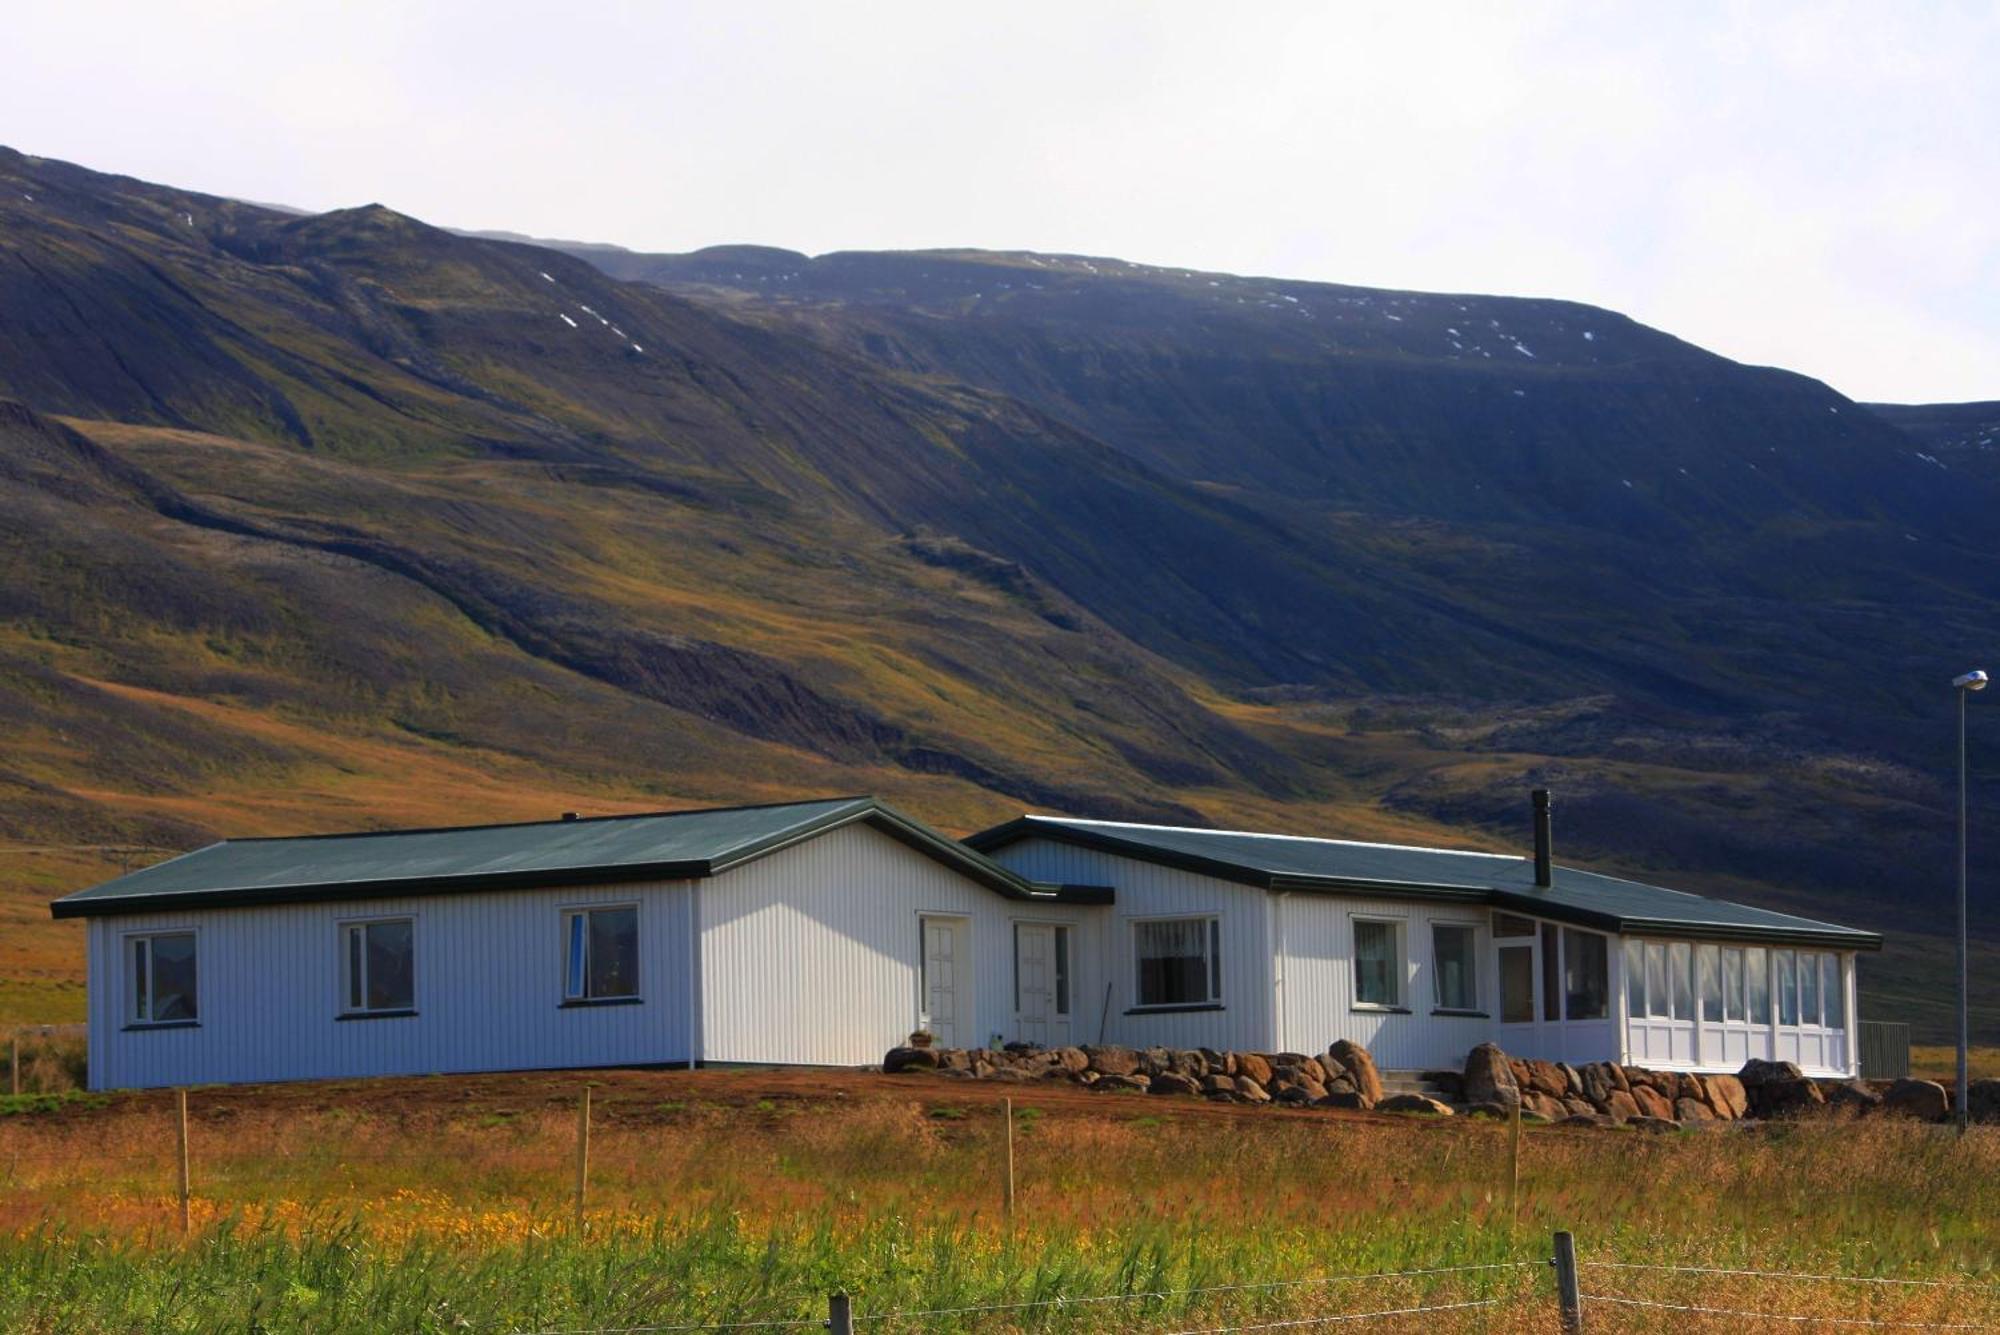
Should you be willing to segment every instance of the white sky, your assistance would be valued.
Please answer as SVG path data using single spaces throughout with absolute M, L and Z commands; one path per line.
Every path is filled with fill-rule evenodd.
M 322 208 L 378 201 L 434 222 L 676 250 L 747 240 L 809 251 L 961 245 L 1081 252 L 1163 264 L 1375 285 L 1567 297 L 1612 307 L 1738 359 L 1806 371 L 1856 398 L 1912 401 L 2000 398 L 2000 3 L 1700 3 L 1264 4 L 1178 3 L 607 3 L 67 3 L 10 10 L 0 140 L 24 151 L 210 192 Z

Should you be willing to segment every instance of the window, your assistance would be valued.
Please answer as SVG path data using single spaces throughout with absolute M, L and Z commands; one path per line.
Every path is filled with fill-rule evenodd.
M 1845 1029 L 1845 990 L 1840 956 L 1836 954 L 1823 954 L 1822 959 L 1823 994 L 1825 1009 L 1825 1027 L 1831 1029 Z
M 1138 961 L 1138 1005 L 1142 1007 L 1220 1004 L 1220 978 L 1219 919 L 1203 918 L 1144 920 L 1135 923 Z
M 1745 1004 L 1744 951 L 1740 948 L 1726 948 L 1721 951 L 1723 1005 L 1723 1019 L 1727 1022 L 1742 1022 L 1746 1019 Z
M 1675 1019 L 1690 1020 L 1694 1018 L 1692 966 L 1692 944 L 1685 942 L 1675 942 L 1669 944 L 1669 958 L 1673 996 L 1673 1011 Z
M 1647 943 L 1646 948 L 1647 1015 L 1652 1018 L 1672 1018 L 1671 997 L 1668 986 L 1668 949 L 1663 943 Z
M 1794 952 L 1787 950 L 1774 951 L 1775 977 L 1774 988 L 1777 998 L 1778 1024 L 1785 1026 L 1796 1026 L 1799 1022 L 1798 995 L 1796 981 L 1796 958 Z
M 1356 919 L 1353 924 L 1355 947 L 1355 1003 L 1362 1006 L 1396 1007 L 1401 1005 L 1400 987 L 1404 970 L 1400 938 L 1401 927 L 1397 922 Z
M 1745 950 L 1746 993 L 1748 1017 L 1753 1024 L 1769 1025 L 1771 1021 L 1770 963 L 1768 953 L 1760 948 Z
M 410 1012 L 414 1009 L 414 921 L 406 918 L 342 924 L 344 989 L 343 1010 L 350 1014 Z
M 638 997 L 638 963 L 637 908 L 634 904 L 612 907 L 565 911 L 565 1000 L 573 1003 Z
M 132 1023 L 137 1025 L 191 1023 L 198 1019 L 196 940 L 193 931 L 130 937 Z
M 1815 1027 L 1821 1023 L 1820 996 L 1820 956 L 1813 952 L 1802 952 L 1799 958 L 1800 1008 L 1801 1024 Z
M 1566 1018 L 1570 1020 L 1599 1020 L 1607 1018 L 1609 1013 L 1608 938 L 1600 934 L 1564 927 L 1562 936 Z
M 1476 965 L 1477 929 L 1469 924 L 1433 923 L 1433 944 L 1434 1004 L 1441 1010 L 1476 1011 L 1479 1007 Z
M 1696 957 L 1701 1018 L 1706 1023 L 1719 1023 L 1723 1017 L 1723 1003 L 1719 946 L 1704 944 L 1696 947 Z
M 1640 1017 L 1646 1015 L 1646 992 L 1645 947 L 1643 942 L 1627 939 L 1624 944 L 1625 971 L 1627 987 L 1627 1012 L 1629 1017 Z

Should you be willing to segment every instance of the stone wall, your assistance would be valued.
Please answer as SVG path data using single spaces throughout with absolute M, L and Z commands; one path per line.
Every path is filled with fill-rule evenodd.
M 1424 1072 L 1421 1090 L 1387 1089 L 1367 1049 L 1344 1040 L 1318 1055 L 1108 1046 L 1045 1048 L 1017 1043 L 1001 1050 L 896 1048 L 883 1059 L 885 1073 L 930 1072 L 947 1078 L 1022 1083 L 1057 1080 L 1107 1091 L 1186 1096 L 1239 1103 L 1510 1117 L 1517 1102 L 1524 1121 L 1662 1128 L 1791 1116 L 1822 1109 L 1943 1121 L 1950 1114 L 1951 1095 L 1936 1082 L 1908 1079 L 1886 1082 L 1821 1080 L 1807 1077 L 1791 1063 L 1752 1060 L 1735 1075 L 1658 1071 L 1606 1062 L 1570 1064 L 1510 1057 L 1492 1043 L 1473 1048 L 1462 1072 Z M 1973 1081 L 1967 1102 L 1974 1120 L 2000 1122 L 2000 1079 Z

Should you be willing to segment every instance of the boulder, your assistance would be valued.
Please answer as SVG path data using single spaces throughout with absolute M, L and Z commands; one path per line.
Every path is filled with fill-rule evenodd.
M 1468 1056 L 1463 1081 L 1463 1096 L 1470 1103 L 1492 1103 L 1508 1106 L 1519 1101 L 1520 1089 L 1508 1058 L 1496 1044 L 1482 1043 L 1471 1050 Z
M 1368 1105 L 1359 1093 L 1351 1089 L 1331 1090 L 1319 1100 L 1317 1106 L 1350 1110 L 1367 1110 Z
M 1344 1077 L 1350 1074 L 1346 1066 L 1329 1052 L 1320 1056 L 1316 1059 L 1325 1071 L 1326 1079 L 1329 1083 L 1333 1080 Z
M 1140 1053 L 1140 1072 L 1154 1078 L 1171 1070 L 1173 1063 L 1173 1053 L 1164 1047 L 1156 1046 L 1147 1048 Z
M 1103 1078 L 1096 1072 L 1087 1069 L 1074 1077 L 1076 1083 L 1087 1088 L 1100 1083 Z
M 1556 1100 L 1560 1099 L 1567 1090 L 1567 1081 L 1561 1069 L 1556 1063 L 1542 1060 L 1531 1060 L 1525 1063 L 1528 1073 L 1527 1088 Z
M 1594 1062 L 1586 1065 L 1580 1069 L 1579 1076 L 1584 1096 L 1600 1109 L 1605 1107 L 1612 1092 L 1623 1090 L 1625 1085 L 1613 1082 L 1610 1072 L 1615 1069 L 1614 1064 L 1607 1062 Z
M 1747 1093 L 1740 1079 L 1734 1075 L 1719 1074 L 1710 1076 L 1705 1079 L 1710 1105 L 1719 1116 L 1729 1119 L 1743 1118 L 1748 1109 Z
M 1151 1078 L 1135 1072 L 1121 1075 L 1103 1075 L 1093 1088 L 1120 1091 L 1146 1092 L 1150 1088 Z
M 1235 1073 L 1239 1077 L 1246 1077 L 1260 1084 L 1268 1084 L 1273 1074 L 1271 1063 L 1261 1055 L 1253 1053 L 1237 1053 Z
M 1769 1082 L 1780 1080 L 1794 1080 L 1802 1078 L 1802 1072 L 1796 1064 L 1789 1062 L 1770 1061 L 1763 1059 L 1750 1059 L 1738 1073 L 1738 1078 L 1747 1090 L 1753 1090 Z
M 1315 1102 L 1315 1096 L 1308 1093 L 1306 1087 L 1300 1084 L 1287 1082 L 1277 1087 L 1273 1094 L 1273 1101 L 1292 1106 L 1308 1106 Z
M 1751 1105 L 1756 1115 L 1767 1118 L 1782 1116 L 1823 1106 L 1825 1102 L 1824 1093 L 1816 1082 L 1803 1077 L 1791 1078 L 1767 1078 L 1750 1093 Z
M 1262 1084 L 1251 1077 L 1240 1075 L 1235 1080 L 1236 1097 L 1251 1103 L 1267 1103 L 1272 1097 Z
M 1836 1082 L 1823 1086 L 1822 1091 L 1828 1105 L 1849 1110 L 1858 1115 L 1879 1110 L 1883 1103 L 1883 1095 L 1863 1081 L 1857 1080 Z
M 1329 1071 L 1319 1058 L 1307 1056 L 1298 1066 L 1306 1079 L 1324 1085 L 1333 1073 Z
M 1552 1123 L 1570 1114 L 1568 1110 L 1559 1099 L 1532 1088 L 1521 1095 L 1521 1104 L 1524 1114 L 1532 1114 Z
M 1598 1109 L 1587 1099 L 1577 1094 L 1570 1094 L 1559 1100 L 1563 1106 L 1572 1116 L 1583 1115 L 1593 1116 L 1598 1115 Z
M 1606 1114 L 1620 1121 L 1627 1121 L 1642 1115 L 1633 1094 L 1628 1090 L 1612 1090 L 1608 1095 L 1603 1106 Z
M 1233 1095 L 1235 1091 L 1235 1081 L 1233 1077 L 1217 1073 L 1211 1073 L 1203 1078 L 1201 1085 L 1202 1092 L 1214 1095 Z
M 937 1051 L 927 1048 L 897 1047 L 889 1050 L 883 1059 L 882 1068 L 885 1073 L 893 1074 L 902 1072 L 931 1071 L 936 1070 L 939 1064 Z
M 1191 1095 L 1200 1092 L 1203 1086 L 1194 1077 L 1176 1072 L 1164 1072 L 1151 1078 L 1149 1092 L 1153 1094 L 1174 1094 Z
M 2000 1122 L 2000 1078 L 1986 1077 L 1968 1083 L 1966 1105 L 1969 1120 L 1976 1122 Z
M 1175 1067 L 1177 1071 L 1198 1081 L 1207 1075 L 1211 1069 L 1205 1054 L 1199 1050 L 1184 1050 L 1176 1054 Z
M 1567 1063 L 1558 1063 L 1557 1066 L 1565 1081 L 1565 1089 L 1563 1097 L 1583 1096 L 1583 1087 L 1580 1072 L 1574 1067 Z
M 948 1049 L 937 1053 L 937 1065 L 939 1070 L 956 1071 L 970 1071 L 973 1064 L 973 1055 L 965 1049 Z
M 1274 1067 L 1301 1066 L 1313 1059 L 1305 1054 L 1288 1052 L 1286 1053 L 1272 1054 L 1269 1059 Z
M 1118 1046 L 1090 1046 L 1083 1049 L 1088 1058 L 1089 1068 L 1104 1076 L 1125 1076 L 1138 1072 L 1141 1062 L 1140 1054 L 1129 1048 Z
M 1589 1112 L 1587 1113 L 1573 1113 L 1560 1121 L 1557 1125 L 1569 1126 L 1612 1127 L 1618 1124 L 1616 1119 L 1603 1113 Z
M 1090 1068 L 1090 1057 L 1078 1047 L 1065 1047 L 1054 1051 L 1054 1064 L 1061 1069 L 1072 1074 L 1080 1074 Z
M 1383 1097 L 1384 1090 L 1377 1066 L 1366 1048 L 1350 1040 L 1343 1039 L 1333 1043 L 1328 1052 L 1347 1072 L 1357 1090 L 1371 1106 L 1379 1105 Z
M 1461 1072 L 1448 1070 L 1424 1071 L 1421 1079 L 1442 1093 L 1448 1101 L 1462 1101 L 1464 1097 L 1464 1078 Z
M 1380 1112 L 1414 1113 L 1437 1116 L 1451 1116 L 1455 1113 L 1448 1104 L 1421 1094 L 1411 1093 L 1399 1093 L 1388 1097 L 1376 1104 L 1374 1110 Z
M 1949 1098 L 1943 1086 L 1936 1082 L 1905 1077 L 1894 1082 L 1882 1097 L 1882 1111 L 1932 1122 L 1945 1120 L 1949 1111 Z
M 1696 1123 L 1716 1120 L 1714 1112 L 1705 1102 L 1691 1097 L 1684 1096 L 1675 1101 L 1676 1119 L 1684 1123 Z
M 1344 1074 L 1329 1078 L 1325 1085 L 1329 1092 L 1349 1092 L 1358 1093 L 1358 1089 L 1350 1076 Z
M 1640 1117 L 1671 1121 L 1674 1117 L 1674 1107 L 1667 1097 L 1650 1084 L 1635 1084 L 1630 1092 L 1630 1096 L 1635 1103 Z
M 1027 1083 L 1039 1078 L 1039 1073 L 1019 1066 L 995 1067 L 986 1078 L 991 1081 L 1005 1083 Z

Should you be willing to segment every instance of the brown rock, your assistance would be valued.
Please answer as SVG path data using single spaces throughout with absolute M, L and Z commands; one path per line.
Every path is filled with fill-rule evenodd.
M 1587 1099 L 1578 1094 L 1572 1094 L 1564 1097 L 1561 1102 L 1565 1109 L 1572 1115 L 1597 1115 L 1598 1109 Z
M 1705 1102 L 1689 1097 L 1682 1097 L 1675 1102 L 1676 1119 L 1687 1123 L 1711 1121 L 1715 1120 L 1715 1113 Z
M 1127 1074 L 1103 1076 L 1093 1088 L 1117 1091 L 1127 1090 L 1143 1093 L 1150 1089 L 1151 1079 L 1145 1075 L 1135 1072 Z
M 1255 1103 L 1264 1103 L 1270 1101 L 1271 1096 L 1262 1084 L 1251 1077 L 1239 1075 L 1235 1080 L 1236 1095 L 1245 1101 Z
M 1217 1073 L 1211 1073 L 1202 1079 L 1201 1088 L 1204 1093 L 1231 1095 L 1235 1094 L 1235 1081 L 1233 1077 Z
M 1299 1065 L 1304 1077 L 1309 1080 L 1323 1085 L 1331 1074 L 1318 1058 L 1307 1056 Z
M 1753 1109 L 1762 1117 L 1776 1117 L 1809 1110 L 1825 1105 L 1825 1097 L 1817 1082 L 1803 1077 L 1766 1079 L 1751 1095 Z
M 1288 1066 L 1297 1067 L 1312 1059 L 1304 1054 L 1288 1052 L 1270 1055 L 1269 1059 L 1274 1067 Z
M 1674 1117 L 1674 1108 L 1665 1096 L 1650 1084 L 1634 1084 L 1630 1096 L 1637 1106 L 1639 1116 L 1671 1121 Z
M 897 1073 L 935 1070 L 938 1065 L 938 1054 L 933 1049 L 906 1047 L 897 1047 L 888 1051 L 881 1066 L 885 1073 L 893 1074 Z
M 1529 1087 L 1553 1099 L 1559 1100 L 1567 1090 L 1567 1081 L 1562 1070 L 1556 1063 L 1542 1060 L 1531 1060 L 1526 1063 L 1529 1074 Z
M 1359 1093 L 1349 1089 L 1329 1089 L 1328 1093 L 1320 1100 L 1318 1106 L 1351 1110 L 1366 1110 L 1368 1106 Z
M 1147 1048 L 1140 1053 L 1140 1072 L 1151 1077 L 1169 1072 L 1173 1065 L 1173 1053 L 1164 1047 L 1157 1046 Z
M 1330 1046 L 1329 1052 L 1347 1071 L 1357 1090 L 1371 1106 L 1379 1105 L 1383 1097 L 1384 1090 L 1376 1063 L 1365 1047 L 1343 1038 Z
M 1519 1100 L 1520 1090 L 1509 1059 L 1496 1044 L 1482 1043 L 1471 1050 L 1467 1058 L 1463 1086 L 1464 1099 L 1472 1103 L 1494 1103 L 1510 1106 Z
M 1563 1097 L 1576 1096 L 1582 1096 L 1584 1092 L 1580 1072 L 1574 1067 L 1567 1063 L 1557 1063 L 1558 1069 L 1562 1073 L 1565 1083 L 1565 1089 Z
M 1054 1051 L 1055 1065 L 1073 1074 L 1080 1073 L 1090 1068 L 1090 1058 L 1078 1047 L 1065 1047 Z
M 1330 1053 L 1322 1055 L 1317 1059 L 1325 1071 L 1327 1082 L 1346 1076 L 1350 1074 L 1346 1066 Z
M 995 1082 L 1008 1083 L 1026 1083 L 1038 1078 L 1038 1073 L 1017 1066 L 994 1067 L 987 1079 Z
M 1175 1069 L 1180 1073 L 1188 1076 L 1198 1081 L 1207 1075 L 1210 1069 L 1206 1056 L 1200 1050 L 1185 1050 L 1176 1054 Z
M 1191 1095 L 1200 1092 L 1202 1085 L 1194 1077 L 1176 1072 L 1164 1072 L 1151 1078 L 1149 1093 L 1162 1095 L 1171 1094 Z
M 1521 1103 L 1524 1113 L 1532 1113 L 1548 1121 L 1556 1121 L 1568 1115 L 1569 1110 L 1556 1098 L 1544 1093 L 1537 1089 L 1531 1089 L 1522 1094 Z
M 1859 1079 L 1834 1083 L 1821 1088 L 1829 1106 L 1847 1109 L 1855 1115 L 1861 1115 L 1879 1110 L 1883 1103 L 1883 1095 L 1863 1081 Z
M 1628 1090 L 1612 1090 L 1606 1098 L 1604 1108 L 1606 1114 L 1621 1121 L 1629 1120 L 1642 1115 L 1633 1094 Z
M 1346 1075 L 1339 1075 L 1328 1080 L 1327 1087 L 1329 1093 L 1359 1093 L 1352 1078 Z
M 1374 1110 L 1380 1112 L 1414 1113 L 1437 1116 L 1451 1116 L 1455 1114 L 1451 1106 L 1424 1095 L 1412 1093 L 1400 1093 L 1388 1097 L 1376 1104 Z
M 1526 1092 L 1533 1087 L 1532 1074 L 1526 1059 L 1509 1057 L 1508 1062 L 1517 1086 L 1520 1090 Z
M 1966 1106 L 1968 1119 L 1974 1122 L 2000 1122 L 2000 1078 L 1986 1077 L 1970 1081 L 1967 1088 Z
M 1291 1106 L 1309 1106 L 1314 1100 L 1302 1084 L 1286 1082 L 1273 1091 L 1273 1101 Z
M 972 1054 L 964 1049 L 947 1049 L 938 1054 L 938 1068 L 943 1070 L 970 1071 L 973 1064 Z
M 1085 1070 L 1075 1076 L 1076 1082 L 1085 1087 L 1090 1087 L 1100 1083 L 1103 1078 L 1096 1071 Z
M 1608 1062 L 1595 1062 L 1587 1064 L 1579 1070 L 1579 1074 L 1584 1096 L 1597 1108 L 1602 1109 L 1606 1106 L 1610 1094 L 1621 1087 L 1612 1081 L 1609 1072 L 1613 1064 Z
M 1770 1061 L 1763 1059 L 1751 1059 L 1738 1071 L 1738 1078 L 1747 1090 L 1752 1090 L 1766 1083 L 1777 1080 L 1795 1080 L 1803 1077 L 1799 1066 L 1789 1062 Z
M 1140 1054 L 1129 1048 L 1118 1046 L 1091 1046 L 1083 1049 L 1089 1060 L 1089 1068 L 1105 1076 L 1125 1076 L 1138 1072 L 1141 1062 Z
M 1709 1102 L 1719 1116 L 1729 1119 L 1743 1118 L 1748 1109 L 1747 1092 L 1738 1076 L 1724 1074 L 1707 1076 L 1704 1081 L 1709 1097 Z
M 1932 1122 L 1944 1121 L 1949 1111 L 1949 1097 L 1942 1085 L 1936 1082 L 1905 1077 L 1895 1081 L 1884 1094 L 1882 1105 L 1885 1112 Z
M 1240 1077 L 1247 1077 L 1261 1085 L 1266 1084 L 1272 1079 L 1273 1071 L 1270 1063 L 1260 1054 L 1239 1052 L 1236 1056 L 1236 1074 Z

